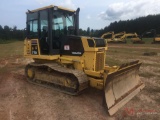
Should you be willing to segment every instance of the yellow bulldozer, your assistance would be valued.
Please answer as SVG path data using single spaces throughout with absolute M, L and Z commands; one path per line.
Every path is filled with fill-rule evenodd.
M 107 32 L 102 35 L 101 38 L 106 39 L 104 40 L 108 43 L 112 43 L 113 42 L 114 32 L 115 31 L 109 31 L 111 32 Z
M 153 44 L 160 44 L 160 34 L 156 34 L 154 38 L 153 39 L 152 45 Z
M 153 39 L 152 44 L 156 44 L 160 43 L 160 34 L 157 34 L 157 33 L 156 29 L 151 29 L 150 31 L 145 33 L 146 34 L 153 34 Z
M 114 34 L 113 39 L 113 43 L 127 43 L 126 39 L 123 39 L 126 37 L 122 37 L 127 33 L 124 31 L 122 32 L 120 32 L 116 34 Z
M 106 54 L 107 48 L 105 40 L 101 38 L 84 37 L 78 35 L 79 25 L 79 13 L 80 9 L 74 10 L 52 5 L 44 7 L 33 10 L 28 10 L 27 14 L 26 29 L 27 33 L 24 42 L 24 56 L 27 58 L 31 58 L 35 61 L 25 66 L 25 75 L 28 81 L 34 84 L 50 88 L 68 94 L 73 95 L 77 95 L 79 94 L 90 86 L 98 89 L 104 91 L 105 95 L 105 100 L 107 105 L 107 109 L 110 115 L 112 115 L 126 103 L 134 97 L 144 86 L 140 79 L 139 74 L 139 67 L 141 66 L 141 62 L 135 61 L 117 66 L 110 66 L 106 65 Z
M 121 35 L 121 40 L 124 41 L 128 41 L 126 40 L 128 37 L 132 37 L 131 40 L 133 44 L 143 44 L 145 42 L 143 41 L 142 40 L 137 34 L 138 33 L 125 33 L 122 37 Z
M 131 40 L 133 44 L 144 44 L 145 42 L 141 40 L 143 39 L 136 34 L 138 33 L 128 33 L 128 36 L 132 36 Z

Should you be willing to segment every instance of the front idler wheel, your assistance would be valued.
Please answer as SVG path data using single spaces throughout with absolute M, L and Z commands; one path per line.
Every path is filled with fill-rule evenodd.
M 25 74 L 29 80 L 33 80 L 35 76 L 35 72 L 33 68 L 29 65 L 27 65 L 25 69 Z

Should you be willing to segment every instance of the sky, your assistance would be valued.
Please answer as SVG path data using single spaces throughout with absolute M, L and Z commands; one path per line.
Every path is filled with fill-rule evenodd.
M 122 20 L 134 19 L 138 17 L 156 14 L 160 14 L 160 0 L 1 0 L 0 9 L 0 25 L 5 26 L 3 25 L 7 25 L 10 27 L 17 26 L 18 29 L 24 29 L 26 25 L 26 15 L 27 9 L 31 10 L 50 5 L 55 5 L 64 7 L 76 10 L 79 6 L 80 10 L 80 28 L 87 30 L 88 26 L 91 29 L 102 29 L 107 26 L 112 22 Z

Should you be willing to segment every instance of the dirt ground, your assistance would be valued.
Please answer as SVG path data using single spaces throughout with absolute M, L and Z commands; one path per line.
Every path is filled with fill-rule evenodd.
M 138 59 L 143 62 L 143 64 L 140 69 L 140 75 L 141 79 L 145 84 L 145 88 L 136 96 L 124 106 L 114 115 L 111 117 L 109 116 L 106 108 L 103 103 L 103 92 L 92 88 L 89 88 L 80 95 L 76 96 L 71 96 L 57 91 L 28 83 L 24 75 L 24 67 L 27 63 L 33 60 L 22 58 L 24 57 L 19 56 L 7 58 L 1 58 L 0 63 L 0 120 L 131 120 L 160 120 L 160 45 L 155 47 L 154 46 L 150 47 L 140 48 L 139 46 L 135 46 L 131 48 L 126 45 L 110 45 L 107 55 L 108 59 L 117 61 L 120 63 L 131 61 Z M 149 52 L 151 51 L 157 51 L 157 55 L 153 56 L 144 56 L 143 53 L 145 52 Z

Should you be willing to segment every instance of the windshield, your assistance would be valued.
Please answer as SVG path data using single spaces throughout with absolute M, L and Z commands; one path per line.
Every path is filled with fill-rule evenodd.
M 63 35 L 66 35 L 73 34 L 75 29 L 70 30 L 72 29 L 69 28 L 74 28 L 74 13 L 72 13 L 64 11 L 54 11 L 53 14 L 52 25 L 53 25 L 52 27 L 53 33 L 55 37 L 59 37 Z
M 63 35 L 73 35 L 75 32 L 75 19 L 74 21 L 75 16 L 74 12 L 65 11 L 61 10 L 53 10 L 52 16 L 48 15 L 50 14 L 48 10 L 42 10 L 37 12 L 31 13 L 27 13 L 27 36 L 30 38 L 41 38 L 43 37 L 43 33 L 44 29 L 46 32 L 48 31 L 50 27 L 49 27 L 51 24 L 52 28 L 52 34 L 54 38 L 54 39 L 59 38 Z M 48 21 L 52 20 L 51 21 L 51 22 Z

